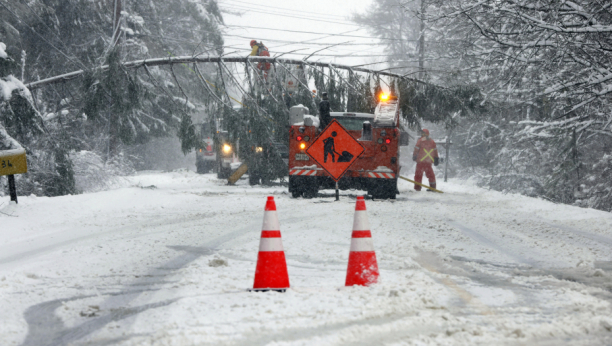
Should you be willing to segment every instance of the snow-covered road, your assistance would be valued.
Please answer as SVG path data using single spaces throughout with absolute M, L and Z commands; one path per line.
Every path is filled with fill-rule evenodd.
M 409 184 L 402 181 L 397 201 L 366 201 L 381 274 L 380 283 L 369 287 L 344 287 L 356 192 L 343 192 L 339 202 L 334 202 L 331 191 L 315 199 L 291 199 L 284 187 L 249 187 L 243 179 L 237 186 L 228 186 L 213 176 L 178 170 L 170 173 L 144 172 L 126 179 L 125 186 L 111 191 L 53 198 L 20 197 L 20 205 L 0 205 L 0 345 L 536 345 L 612 345 L 612 214 L 479 189 L 461 181 L 439 184 L 445 194 L 414 192 Z M 292 288 L 285 293 L 246 291 L 252 286 L 265 200 L 267 195 L 275 195 Z

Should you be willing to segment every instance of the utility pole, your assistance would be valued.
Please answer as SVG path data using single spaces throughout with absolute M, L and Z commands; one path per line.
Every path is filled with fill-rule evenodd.
M 424 81 L 425 75 L 424 67 L 424 63 L 425 47 L 424 49 L 425 41 L 425 13 L 426 9 L 425 0 L 421 0 L 420 19 L 420 24 L 419 47 L 419 79 Z
M 449 155 L 451 143 L 450 138 L 452 133 L 452 129 L 450 129 L 446 137 L 445 150 L 445 158 L 444 177 L 444 182 L 447 182 L 448 173 Z
M 112 36 L 111 45 L 112 46 L 116 45 L 119 41 L 121 33 L 120 30 L 120 24 L 122 8 L 122 4 L 123 0 L 114 0 L 114 5 L 113 28 L 113 32 Z
M 117 153 L 119 145 L 119 116 L 113 108 L 114 101 L 111 96 L 109 103 L 109 132 L 107 160 L 115 156 Z M 115 46 L 119 45 L 121 36 L 121 20 L 122 4 L 123 0 L 110 0 L 113 5 L 113 28 L 109 50 L 109 52 L 116 48 Z M 112 71 L 109 71 L 109 76 L 111 80 L 113 76 Z

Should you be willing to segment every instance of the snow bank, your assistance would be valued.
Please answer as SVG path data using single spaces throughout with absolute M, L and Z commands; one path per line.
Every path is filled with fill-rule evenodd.
M 16 78 L 12 75 L 6 77 L 0 78 L 0 94 L 4 101 L 9 101 L 14 90 L 18 90 L 20 95 L 26 99 L 30 104 L 34 104 L 32 96 L 29 90 L 20 80 Z
M 4 101 L 9 101 L 14 90 L 26 89 L 22 82 L 11 75 L 6 77 L 0 78 L 0 94 Z
M 84 151 L 74 152 L 70 152 L 70 158 L 73 163 L 73 167 L 75 178 L 75 182 L 77 190 L 83 192 L 97 192 L 111 189 L 127 185 L 124 176 L 133 173 L 132 169 L 123 167 L 125 163 L 120 160 L 117 162 L 105 163 L 103 159 L 96 153 L 89 151 Z
M 0 42 L 0 58 L 7 59 L 8 57 L 8 56 L 5 50 L 6 49 L 6 45 L 2 42 Z
M 21 148 L 19 149 L 4 150 L 0 151 L 0 158 L 5 157 L 12 156 L 21 155 L 25 154 L 25 149 Z
M 10 136 L 1 124 L 0 125 L 0 150 L 23 150 L 23 148 L 18 141 L 17 141 Z
M 356 195 L 362 192 L 342 191 L 341 200 L 334 203 L 332 194 L 314 199 L 291 198 L 284 187 L 249 186 L 245 179 L 232 186 L 210 174 L 200 175 L 184 170 L 169 172 L 143 172 L 126 178 L 130 185 L 110 191 L 52 198 L 24 196 L 17 208 L 0 210 L 15 217 L 0 215 L 0 297 L 6 297 L 0 310 L 0 339 L 5 345 L 36 344 L 103 344 L 111 341 L 123 345 L 346 345 L 611 345 L 610 282 L 612 271 L 612 214 L 563 205 L 518 195 L 489 191 L 460 181 L 438 182 L 445 195 L 414 191 L 402 180 L 397 201 L 366 201 L 382 280 L 371 287 L 344 287 Z M 275 195 L 291 285 L 286 293 L 246 291 L 252 286 L 259 245 L 264 204 L 267 195 Z

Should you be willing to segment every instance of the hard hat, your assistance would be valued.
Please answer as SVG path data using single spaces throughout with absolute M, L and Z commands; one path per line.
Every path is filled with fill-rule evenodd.
M 425 129 L 422 129 L 422 133 L 425 133 L 428 137 L 430 135 L 429 130 Z
M 327 92 L 323 92 L 321 93 L 322 97 L 327 97 L 328 96 Z
M 251 40 L 250 43 L 251 48 L 252 47 L 257 43 L 256 40 Z

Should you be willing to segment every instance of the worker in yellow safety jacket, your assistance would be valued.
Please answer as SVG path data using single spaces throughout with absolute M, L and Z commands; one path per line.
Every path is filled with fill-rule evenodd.
M 436 187 L 436 178 L 432 167 L 432 163 L 436 166 L 438 165 L 439 161 L 438 153 L 435 141 L 429 137 L 429 132 L 427 129 L 423 129 L 421 133 L 421 138 L 419 138 L 415 146 L 413 154 L 413 161 L 417 162 L 414 180 L 421 184 L 423 175 L 424 172 L 429 181 L 429 186 L 435 189 Z M 420 191 L 422 186 L 415 184 L 413 189 Z
M 250 45 L 252 49 L 250 56 L 258 56 L 269 57 L 270 55 L 268 50 L 266 46 L 261 42 L 258 43 L 256 40 L 251 40 Z M 268 62 L 259 62 L 257 66 L 262 72 L 265 80 L 267 81 L 267 75 L 272 65 Z

